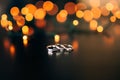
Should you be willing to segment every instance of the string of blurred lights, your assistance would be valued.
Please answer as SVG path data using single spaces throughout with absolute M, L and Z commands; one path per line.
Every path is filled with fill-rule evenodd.
M 20 9 L 16 6 L 14 6 L 10 9 L 10 13 L 12 17 L 12 20 L 9 20 L 9 18 L 7 14 L 2 14 L 1 17 L 1 21 L 0 21 L 2 28 L 6 29 L 8 32 L 13 31 L 17 32 L 17 31 L 21 30 L 23 35 L 23 43 L 26 45 L 28 43 L 27 38 L 28 40 L 28 36 L 30 36 L 34 34 L 34 30 L 32 27 L 32 26 L 27 25 L 27 23 L 31 23 L 33 21 L 37 28 L 45 28 L 45 27 L 47 23 L 47 18 L 46 20 L 47 15 L 50 16 L 55 16 L 57 22 L 60 24 L 66 23 L 69 17 L 74 16 L 75 18 L 76 19 L 72 19 L 72 23 L 67 23 L 70 24 L 77 27 L 75 27 L 72 29 L 79 27 L 80 21 L 81 19 L 89 24 L 89 30 L 92 31 L 103 32 L 105 28 L 105 25 L 111 23 L 115 23 L 117 19 L 118 21 L 120 18 L 120 10 L 118 2 L 114 0 L 107 1 L 106 3 L 102 4 L 103 3 L 99 1 L 101 0 L 89 0 L 89 5 L 85 2 L 81 2 L 83 1 L 76 3 L 72 2 L 68 2 L 64 5 L 64 9 L 59 10 L 59 6 L 51 1 L 39 1 L 35 4 L 30 4 L 30 3 L 25 5 L 25 6 Z M 57 35 L 55 35 L 55 39 L 57 36 L 57 39 L 55 40 L 58 44 L 59 40 L 59 36 Z M 52 28 L 47 28 L 50 29 Z M 51 32 L 52 34 L 52 29 Z

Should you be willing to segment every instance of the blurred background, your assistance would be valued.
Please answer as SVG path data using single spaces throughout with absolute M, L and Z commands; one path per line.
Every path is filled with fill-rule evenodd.
M 120 0 L 0 0 L 0 80 L 25 80 L 29 79 L 36 80 L 120 80 L 119 74 L 120 72 L 120 27 Z M 46 46 L 55 44 L 71 44 L 74 50 L 72 53 L 63 55 L 49 55 Z

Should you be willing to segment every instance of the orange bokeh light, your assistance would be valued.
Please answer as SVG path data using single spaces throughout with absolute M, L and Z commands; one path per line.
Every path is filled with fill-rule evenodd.
M 90 30 L 96 30 L 98 25 L 98 22 L 95 20 L 91 20 L 90 23 Z
M 42 19 L 44 20 L 36 20 L 35 23 L 36 27 L 41 28 L 45 27 L 46 25 L 46 20 Z
M 8 25 L 8 20 L 1 20 L 1 26 L 3 27 L 7 27 Z
M 40 8 L 36 10 L 34 14 L 35 19 L 44 19 L 46 15 L 46 11 L 42 8 Z
M 120 19 L 120 10 L 119 10 L 117 11 L 116 11 L 114 15 L 115 15 L 116 18 Z
M 15 56 L 15 50 L 16 52 L 15 47 L 14 45 L 10 45 L 10 50 L 9 48 L 10 52 L 12 58 L 13 57 Z
M 98 26 L 97 29 L 98 32 L 103 32 L 103 30 L 104 30 L 102 26 Z
M 98 8 L 92 8 L 91 10 L 93 14 L 93 18 L 97 19 L 101 17 L 101 10 Z
M 68 13 L 66 10 L 61 10 L 59 13 L 60 16 L 63 17 L 67 17 Z
M 37 9 L 35 5 L 31 4 L 27 4 L 26 6 L 28 9 L 28 13 L 34 14 L 34 13 Z
M 58 11 L 58 7 L 55 3 L 54 6 L 52 10 L 47 12 L 49 15 L 55 15 Z
M 77 10 L 83 10 L 87 9 L 87 8 L 86 4 L 82 3 L 78 3 L 76 4 Z
M 116 17 L 115 16 L 111 16 L 110 19 L 111 22 L 115 22 L 116 21 Z
M 68 14 L 72 15 L 73 14 L 75 13 L 76 9 L 76 4 L 72 2 L 69 2 L 65 4 L 64 9 L 67 10 Z
M 93 18 L 93 13 L 89 10 L 85 10 L 84 13 L 84 17 L 83 15 L 84 20 L 88 22 L 92 20 Z
M 61 17 L 58 13 L 56 17 L 56 18 L 58 22 L 62 23 L 66 21 L 67 19 L 67 17 Z
M 109 11 L 104 7 L 99 8 L 101 9 L 101 14 L 104 16 L 108 16 L 110 13 L 110 11 Z
M 13 16 L 17 16 L 19 13 L 20 12 L 18 7 L 12 7 L 10 10 L 11 15 Z
M 53 9 L 54 5 L 51 1 L 45 1 L 43 4 L 43 9 L 47 11 L 51 11 Z
M 24 25 L 25 23 L 25 18 L 23 16 L 19 16 L 16 21 L 17 25 L 20 27 Z

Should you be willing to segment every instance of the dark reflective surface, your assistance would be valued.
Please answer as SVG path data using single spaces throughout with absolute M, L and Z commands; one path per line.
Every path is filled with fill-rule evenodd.
M 111 33 L 113 31 L 106 33 L 110 36 L 109 37 L 105 35 L 100 33 L 100 34 L 93 33 L 89 34 L 81 33 L 74 34 L 69 36 L 68 34 L 63 34 L 60 36 L 65 38 L 62 38 L 60 43 L 67 43 L 72 44 L 74 48 L 74 52 L 72 54 L 68 55 L 51 56 L 47 55 L 46 45 L 51 44 L 52 44 L 49 39 L 43 30 L 39 30 L 41 31 L 39 33 L 35 33 L 33 37 L 29 40 L 29 43 L 27 47 L 24 47 L 22 42 L 22 38 L 20 37 L 15 36 L 11 37 L 10 42 L 14 45 L 15 49 L 15 54 L 13 55 L 8 51 L 5 49 L 4 42 L 4 35 L 1 35 L 0 40 L 1 38 L 0 45 L 1 43 L 0 50 L 0 80 L 26 80 L 30 79 L 35 80 L 112 80 L 120 80 L 119 76 L 120 58 L 119 60 L 120 55 L 120 51 L 119 46 L 120 48 L 120 37 L 119 39 L 120 34 L 118 33 L 112 33 L 112 36 Z M 114 27 L 118 30 L 120 28 L 118 27 Z

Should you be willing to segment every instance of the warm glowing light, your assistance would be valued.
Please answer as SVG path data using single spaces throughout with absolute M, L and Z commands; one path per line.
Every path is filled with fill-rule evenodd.
M 27 34 L 26 36 L 25 34 L 23 37 L 23 40 L 27 40 L 28 38 Z
M 28 44 L 28 37 L 29 36 L 25 35 L 23 37 L 23 42 L 24 46 L 27 46 Z
M 60 41 L 60 36 L 59 35 L 55 35 L 54 37 L 55 43 L 59 43 Z
M 109 2 L 110 3 L 105 4 L 107 5 L 105 6 L 108 11 L 109 11 L 113 10 L 114 6 L 113 4 Z
M 15 46 L 14 45 L 10 45 L 10 50 L 9 48 L 11 56 L 14 57 L 15 53 Z
M 8 25 L 8 21 L 6 20 L 1 20 L 1 26 L 3 27 L 7 27 Z
M 93 7 L 99 7 L 100 5 L 100 0 L 89 0 L 90 6 Z
M 40 8 L 36 10 L 34 14 L 35 19 L 44 19 L 45 15 L 46 17 L 46 11 L 42 8 Z
M 28 34 L 29 32 L 29 27 L 27 26 L 23 26 L 22 29 L 22 33 L 24 34 Z
M 28 44 L 28 40 L 23 40 L 24 47 L 25 46 L 29 45 Z
M 13 26 L 8 26 L 8 30 L 13 30 Z
M 73 49 L 75 52 L 78 51 L 79 47 L 79 43 L 78 40 L 74 40 L 72 43 Z
M 62 23 L 66 21 L 67 19 L 67 17 L 61 17 L 58 13 L 56 17 L 56 18 L 58 22 Z
M 25 18 L 23 16 L 19 16 L 16 21 L 17 25 L 20 27 L 22 27 L 25 23 Z
M 28 13 L 34 14 L 34 13 L 37 9 L 35 5 L 31 4 L 27 4 L 26 6 L 28 9 Z
M 77 8 L 77 10 L 83 10 L 87 9 L 87 8 L 86 4 L 80 2 L 76 4 Z
M 59 13 L 60 16 L 63 17 L 67 17 L 68 14 L 66 10 L 61 10 Z
M 110 10 L 109 12 L 105 7 L 101 7 L 101 14 L 104 16 L 108 16 L 110 14 Z
M 76 26 L 80 23 L 79 22 L 78 20 L 73 20 L 73 25 Z
M 51 1 L 45 1 L 43 5 L 43 9 L 45 9 L 47 11 L 51 11 L 53 9 L 54 5 Z
M 34 34 L 34 29 L 31 27 L 30 26 L 28 35 L 30 36 Z
M 23 7 L 21 10 L 21 13 L 24 15 L 28 14 L 29 11 L 27 7 Z
M 76 9 L 76 4 L 72 2 L 67 2 L 64 7 L 65 11 L 66 9 L 69 15 L 70 13 L 70 15 L 75 13 Z
M 76 13 L 76 15 L 78 18 L 82 18 L 84 16 L 84 12 L 80 10 L 79 9 Z
M 53 9 L 51 11 L 47 11 L 48 14 L 51 15 L 55 15 L 58 11 L 58 6 L 55 4 L 54 3 Z
M 12 23 L 12 21 L 8 21 L 8 25 L 10 26 L 14 25 Z
M 90 23 L 90 30 L 96 30 L 98 25 L 98 22 L 95 20 L 91 20 Z
M 115 15 L 116 18 L 120 19 L 120 10 L 118 11 L 116 11 L 114 15 Z
M 10 42 L 9 39 L 6 38 L 6 40 L 5 38 L 3 44 L 5 49 L 8 50 L 10 46 Z
M 36 20 L 35 23 L 36 27 L 40 28 L 44 28 L 46 25 L 46 20 L 44 19 L 42 20 Z
M 115 22 L 116 21 L 116 17 L 115 16 L 111 16 L 110 19 L 111 22 Z
M 1 19 L 3 20 L 7 20 L 7 15 L 6 14 L 2 14 Z
M 83 15 L 84 20 L 88 22 L 93 19 L 93 13 L 89 10 L 85 10 L 84 13 L 84 17 Z
M 11 15 L 13 16 L 17 16 L 19 13 L 20 12 L 18 7 L 12 7 L 10 10 Z
M 28 13 L 28 15 L 27 13 L 25 17 L 26 21 L 32 21 L 33 19 L 33 15 L 30 13 Z
M 101 10 L 98 8 L 92 8 L 91 10 L 93 14 L 93 18 L 97 19 L 100 18 L 101 14 Z
M 102 26 L 98 26 L 97 29 L 98 32 L 103 32 L 103 30 L 104 30 Z

